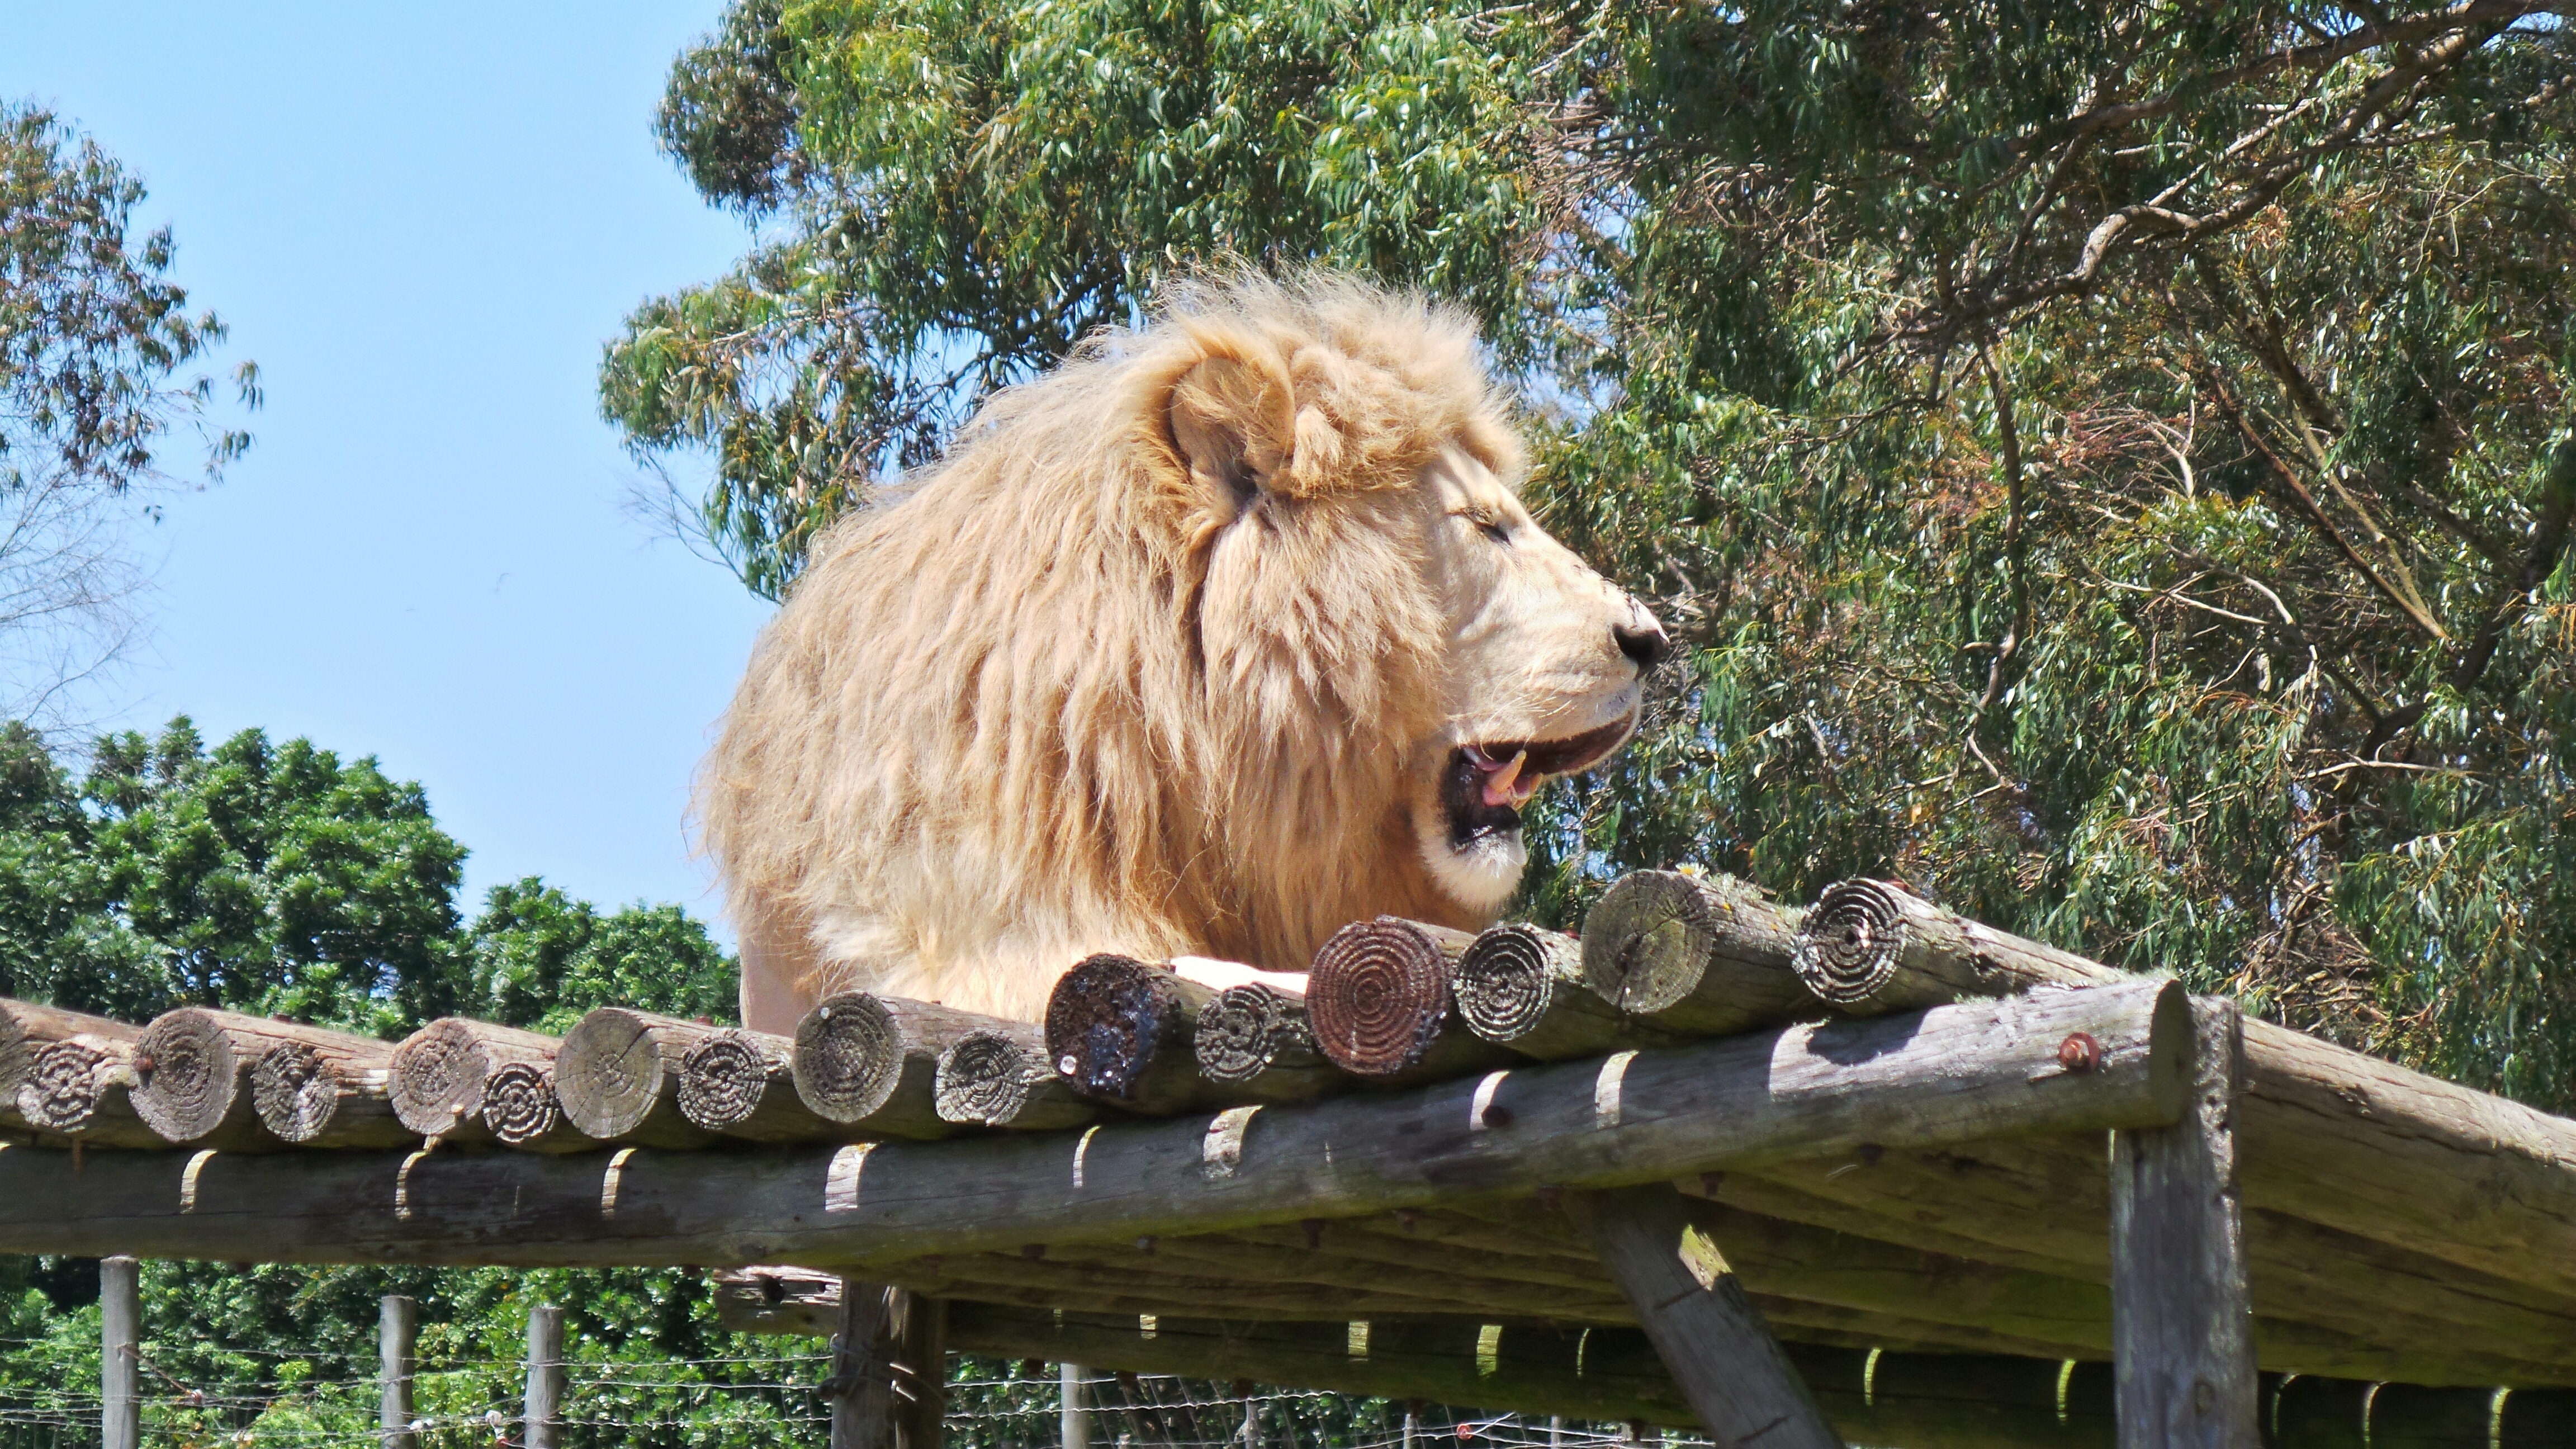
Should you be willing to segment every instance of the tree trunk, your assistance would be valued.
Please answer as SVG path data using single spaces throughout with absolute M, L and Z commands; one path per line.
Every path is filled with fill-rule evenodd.
M 383 1147 L 410 1144 L 421 1136 L 398 1119 L 390 1101 L 392 1046 L 374 1039 L 319 1032 L 309 1038 L 277 1043 L 257 1058 L 251 1073 L 251 1094 L 262 1125 L 286 1143 L 313 1148 Z
M 814 1112 L 798 1095 L 794 1078 L 795 1040 L 788 1037 L 735 1028 L 716 1031 L 691 1046 L 683 1058 L 679 1102 L 684 1117 L 699 1127 L 745 1141 L 776 1142 L 848 1141 L 855 1129 Z
M 142 1084 L 130 1097 L 139 1115 L 165 1142 L 234 1152 L 271 1149 L 297 1141 L 340 1146 L 391 1146 L 413 1139 L 391 1114 L 384 1071 L 388 1050 L 384 1043 L 322 1028 L 193 1006 L 166 1013 L 146 1028 L 136 1045 L 134 1066 Z M 272 1049 L 298 1048 L 254 1083 L 254 1072 Z
M 36 1056 L 47 1046 L 82 1034 L 102 1040 L 131 1041 L 140 1036 L 140 1029 L 116 1020 L 8 998 L 0 998 L 0 1129 L 29 1125 L 16 1114 L 20 1085 L 34 1069 Z
M 481 1121 L 496 1142 L 521 1151 L 543 1153 L 583 1153 L 603 1144 L 581 1132 L 564 1118 L 555 1086 L 553 1064 L 514 1060 L 494 1069 L 486 1081 Z
M 32 1068 L 23 1075 L 14 1094 L 18 1119 L 31 1129 L 87 1145 L 145 1149 L 165 1147 L 166 1143 L 143 1122 L 129 1098 L 135 1083 L 133 1040 L 80 1034 L 48 1044 L 34 1054 Z

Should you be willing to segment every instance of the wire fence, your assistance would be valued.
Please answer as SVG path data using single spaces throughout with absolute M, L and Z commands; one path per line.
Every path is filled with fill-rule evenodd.
M 1596 1449 L 1636 1443 L 1636 1428 L 1509 1415 L 1471 1415 L 1441 1406 L 1147 1374 L 1090 1373 L 1079 1394 L 1091 1449 Z M 828 1353 L 567 1364 L 558 1441 L 569 1449 L 783 1449 L 825 1443 L 832 1406 L 821 1385 L 832 1369 Z M 227 1374 L 212 1388 L 162 1368 L 147 1340 L 140 1353 L 143 1444 L 149 1449 L 385 1449 L 375 1357 L 355 1354 L 271 1355 L 271 1373 Z M 408 1449 L 517 1449 L 525 1443 L 522 1364 L 515 1360 L 423 1360 L 413 1372 Z M 1061 1382 L 1053 1366 L 952 1358 L 942 1439 L 953 1449 L 1035 1449 L 1062 1443 Z M 0 1449 L 101 1449 L 101 1396 L 96 1383 L 0 1388 Z M 0 1356 L 18 1345 L 0 1338 Z

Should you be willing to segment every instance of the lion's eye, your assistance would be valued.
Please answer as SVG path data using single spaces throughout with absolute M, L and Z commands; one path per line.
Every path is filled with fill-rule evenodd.
M 1492 515 L 1483 513 L 1465 513 L 1460 515 L 1493 541 L 1507 545 L 1511 543 L 1511 533 L 1507 523 Z

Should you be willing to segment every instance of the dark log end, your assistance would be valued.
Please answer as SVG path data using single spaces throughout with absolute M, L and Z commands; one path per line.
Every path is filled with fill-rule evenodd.
M 134 1107 L 153 1132 L 172 1143 L 187 1143 L 218 1129 L 232 1110 L 240 1089 L 240 1065 L 230 1039 L 214 1015 L 198 1008 L 184 1008 L 161 1015 L 145 1031 L 136 1051 L 141 1086 L 131 1094 Z
M 1548 1014 L 1558 992 L 1565 989 L 1560 960 L 1579 956 L 1581 945 L 1572 938 L 1518 922 L 1485 930 L 1458 963 L 1451 982 L 1460 1015 L 1481 1038 L 1506 1045 L 1536 1029 Z
M 390 1099 L 396 1117 L 407 1129 L 430 1137 L 451 1130 L 460 1119 L 479 1114 L 490 1066 L 470 1028 L 455 1018 L 443 1018 L 420 1029 L 399 1045 L 391 1061 Z
M 116 1045 L 74 1038 L 50 1044 L 33 1053 L 31 1063 L 23 1073 L 14 1095 L 16 1111 L 32 1125 L 54 1133 L 76 1134 L 93 1121 L 108 1085 L 126 1072 L 125 1056 Z
M 1818 997 L 1838 1007 L 1865 1003 L 1888 985 L 1900 963 L 1907 926 L 1899 889 L 1879 880 L 1853 879 L 1830 886 L 1808 912 L 1799 929 L 1791 963 L 1800 980 Z
M 272 1046 L 255 1061 L 250 1075 L 253 1105 L 263 1125 L 285 1142 L 307 1142 L 318 1136 L 330 1125 L 338 1109 L 343 1085 L 336 1067 L 311 1045 L 291 1042 Z
M 867 992 L 843 992 L 826 999 L 800 1021 L 795 1040 L 792 1074 L 800 1099 L 818 1115 L 836 1122 L 860 1122 L 884 1106 L 899 1083 L 904 1055 L 903 1033 L 884 1003 Z
M 507 1063 L 493 1071 L 485 1082 L 481 1120 L 497 1140 L 507 1145 L 521 1146 L 543 1139 L 562 1127 L 564 1121 L 550 1072 L 534 1062 Z
M 1059 980 L 1050 997 L 1045 1024 L 1046 1050 L 1056 1074 L 1082 1095 L 1130 1105 L 1167 1043 L 1185 1039 L 1186 1005 L 1175 975 L 1167 969 L 1108 952 L 1087 957 Z
M 1389 916 L 1342 927 L 1317 953 L 1309 976 L 1308 1015 L 1319 1048 L 1337 1065 L 1358 1076 L 1382 1078 L 1402 1074 L 1417 1066 L 1440 1037 L 1452 1011 L 1448 961 L 1435 939 L 1412 923 Z
M 611 1007 L 591 1011 L 566 1036 L 558 1053 L 553 1085 L 563 1118 L 587 1136 L 610 1141 L 641 1128 L 661 1097 L 666 1066 L 661 1045 L 642 1013 Z
M 1003 1126 L 1013 1121 L 1026 1104 L 1032 1082 L 1045 1070 L 1045 1064 L 1012 1036 L 998 1031 L 973 1031 L 941 1051 L 934 1076 L 934 1108 L 942 1120 L 966 1125 Z
M 1235 1086 L 1252 1081 L 1281 1058 L 1282 1053 L 1313 1043 L 1300 999 L 1260 983 L 1226 987 L 1199 1015 L 1193 1045 L 1200 1072 L 1211 1081 Z
M 718 1030 L 693 1045 L 683 1056 L 678 1091 L 679 1106 L 684 1117 L 694 1125 L 718 1132 L 748 1121 L 759 1110 L 770 1087 L 775 1060 L 760 1035 L 743 1029 Z

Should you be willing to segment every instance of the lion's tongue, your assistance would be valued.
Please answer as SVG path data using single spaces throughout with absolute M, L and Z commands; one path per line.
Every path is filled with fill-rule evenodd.
M 1482 801 L 1486 806 L 1496 808 L 1508 807 L 1516 809 L 1527 802 L 1536 792 L 1540 783 L 1534 779 L 1526 783 L 1521 782 L 1520 777 L 1528 752 L 1524 748 L 1502 766 L 1490 768 L 1481 783 Z

